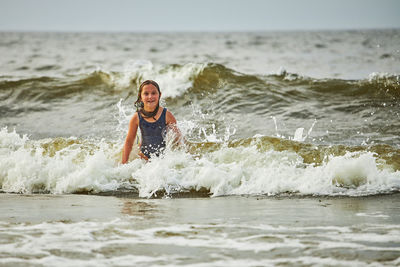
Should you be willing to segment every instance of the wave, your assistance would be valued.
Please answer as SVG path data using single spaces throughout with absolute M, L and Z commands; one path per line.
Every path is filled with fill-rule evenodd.
M 163 66 L 154 66 L 150 61 L 137 61 L 127 64 L 124 72 L 113 72 L 100 69 L 90 73 L 71 76 L 67 76 L 62 78 L 56 77 L 37 77 L 13 80 L 8 77 L 3 77 L 0 83 L 0 91 L 3 94 L 8 91 L 13 92 L 15 99 L 22 100 L 28 100 L 33 98 L 35 100 L 52 100 L 76 94 L 87 93 L 114 94 L 122 92 L 131 91 L 137 94 L 137 89 L 141 82 L 147 79 L 154 79 L 160 84 L 164 97 L 175 97 L 181 95 L 185 90 L 191 86 L 193 78 L 204 68 L 204 64 L 198 64 L 190 63 L 183 65 L 174 64 Z
M 134 196 L 142 197 L 179 196 L 192 195 L 196 196 L 251 195 L 273 195 L 360 196 L 400 192 L 400 150 L 386 145 L 378 145 L 366 147 L 330 146 L 317 146 L 294 141 L 270 137 L 257 137 L 220 143 L 206 142 L 197 143 L 189 142 L 185 148 L 175 150 L 169 147 L 163 156 L 153 159 L 147 163 L 140 159 L 134 158 L 126 165 L 119 165 L 122 144 L 103 140 L 94 140 L 70 138 L 54 138 L 34 140 L 3 128 L 0 132 L 0 187 L 3 192 L 26 193 L 83 193 Z
M 198 153 L 203 154 L 217 151 L 223 147 L 231 148 L 244 147 L 250 147 L 255 146 L 259 152 L 267 152 L 271 150 L 282 152 L 283 151 L 292 152 L 301 157 L 304 164 L 311 164 L 314 166 L 319 166 L 324 164 L 331 157 L 335 157 L 344 156 L 349 153 L 355 154 L 360 153 L 372 153 L 378 162 L 382 163 L 380 166 L 398 171 L 400 170 L 400 150 L 394 148 L 388 145 L 381 144 L 377 145 L 361 146 L 329 145 L 319 145 L 304 143 L 296 141 L 283 139 L 275 137 L 262 136 L 236 140 L 223 143 L 215 143 L 211 142 L 203 143 L 193 143 L 189 145 L 190 152 L 194 154 Z
M 167 98 L 181 97 L 185 94 L 194 94 L 200 97 L 207 97 L 207 94 L 232 90 L 234 94 L 239 95 L 244 98 L 253 96 L 246 90 L 250 88 L 261 91 L 267 96 L 274 95 L 278 98 L 306 98 L 311 96 L 316 97 L 336 95 L 352 97 L 378 97 L 382 99 L 400 99 L 400 75 L 377 73 L 371 73 L 368 78 L 362 80 L 316 79 L 281 70 L 278 74 L 254 75 L 241 73 L 220 64 L 208 63 L 190 63 L 182 65 L 176 64 L 156 66 L 149 61 L 134 61 L 126 65 L 124 72 L 112 72 L 104 70 L 99 70 L 86 74 L 82 74 L 60 78 L 48 77 L 37 77 L 13 80 L 4 76 L 0 82 L 0 91 L 3 95 L 10 91 L 14 99 L 19 100 L 47 101 L 61 98 L 75 94 L 99 92 L 103 94 L 113 94 L 130 91 L 135 94 L 140 83 L 146 79 L 156 80 L 161 85 L 163 96 Z
M 360 97 L 371 98 L 378 97 L 381 99 L 400 99 L 400 75 L 381 73 L 371 73 L 368 78 L 360 80 L 324 79 L 316 79 L 298 74 L 294 73 L 289 73 L 283 69 L 276 74 L 260 75 L 248 75 L 237 72 L 222 65 L 216 64 L 208 64 L 194 81 L 193 89 L 188 93 L 195 93 L 214 92 L 221 88 L 222 91 L 226 91 L 226 89 L 239 88 L 243 89 L 242 97 L 246 97 L 246 89 L 253 88 L 264 92 L 267 97 L 270 94 L 274 94 L 280 97 L 299 99 L 329 97 L 333 95 L 352 97 Z

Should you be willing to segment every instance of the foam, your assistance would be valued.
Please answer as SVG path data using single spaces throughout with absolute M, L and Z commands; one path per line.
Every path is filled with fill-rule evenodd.
M 97 192 L 115 190 L 121 187 L 138 188 L 140 197 L 150 197 L 161 189 L 168 193 L 183 190 L 198 190 L 205 188 L 211 192 L 213 196 L 247 194 L 251 195 L 292 193 L 302 195 L 345 195 L 358 196 L 392 192 L 400 190 L 400 172 L 379 167 L 373 153 L 369 152 L 348 153 L 342 156 L 328 157 L 322 165 L 304 164 L 302 157 L 293 152 L 272 150 L 265 152 L 259 151 L 256 144 L 231 148 L 223 145 L 219 150 L 199 155 L 190 154 L 183 149 L 173 149 L 168 145 L 165 154 L 158 158 L 154 158 L 147 163 L 140 159 L 136 159 L 125 165 L 119 164 L 119 154 L 123 143 L 114 143 L 103 140 L 84 140 L 67 146 L 50 155 L 43 145 L 58 141 L 53 139 L 32 140 L 3 128 L 0 132 L 1 139 L 0 156 L 0 183 L 3 191 L 25 193 L 45 191 L 58 194 L 85 191 Z
M 255 146 L 245 147 L 231 148 L 225 147 L 197 158 L 182 151 L 170 151 L 160 158 L 156 158 L 134 170 L 132 177 L 138 181 L 140 196 L 149 197 L 157 191 L 163 189 L 167 191 L 184 189 L 195 189 L 208 188 L 213 196 L 251 194 L 266 194 L 271 195 L 289 192 L 304 195 L 351 195 L 356 196 L 373 194 L 400 189 L 400 172 L 391 172 L 387 170 L 379 170 L 372 153 L 353 154 L 349 153 L 343 156 L 332 158 L 321 166 L 304 165 L 301 157 L 294 153 L 271 151 L 264 153 L 259 152 Z
M 143 227 L 128 219 L 115 219 L 107 222 L 83 221 L 74 223 L 48 222 L 36 224 L 11 224 L 4 222 L 0 222 L 0 234 L 5 235 L 9 242 L 2 245 L 1 249 L 3 256 L 0 260 L 0 264 L 35 264 L 65 266 L 69 266 L 73 264 L 86 265 L 90 262 L 98 266 L 134 264 L 178 265 L 182 260 L 182 247 L 186 250 L 200 251 L 209 250 L 213 251 L 210 261 L 213 266 L 223 266 L 222 261 L 242 266 L 265 265 L 284 263 L 295 265 L 299 263 L 317 265 L 350 265 L 361 266 L 366 263 L 356 259 L 352 260 L 326 256 L 325 251 L 336 249 L 340 249 L 339 253 L 351 248 L 355 253 L 386 252 L 396 253 L 400 248 L 384 244 L 390 243 L 395 244 L 399 237 L 399 231 L 396 225 L 379 226 L 365 225 L 361 231 L 355 231 L 350 227 L 297 227 L 275 226 L 261 223 L 256 225 L 248 224 L 181 224 L 147 225 Z M 246 263 L 242 256 L 272 252 L 287 251 L 287 249 L 298 251 L 289 257 L 274 257 L 267 259 L 253 257 L 252 264 Z M 193 266 L 206 266 L 196 254 L 192 254 Z M 138 256 L 130 251 L 132 247 L 154 248 L 150 250 L 142 250 Z M 231 257 L 224 258 L 225 253 L 239 253 L 235 259 Z M 157 253 L 165 248 L 169 246 L 169 253 Z M 262 238 L 266 236 L 274 238 L 266 241 Z M 305 250 L 309 251 L 307 255 L 301 253 Z M 376 244 L 362 244 L 371 241 Z M 127 248 L 118 251 L 119 247 Z
M 132 81 L 135 81 L 137 85 L 148 79 L 155 80 L 160 86 L 161 91 L 164 98 L 169 97 L 174 98 L 179 96 L 186 92 L 191 86 L 192 88 L 194 78 L 201 73 L 208 64 L 194 63 L 189 63 L 182 65 L 154 65 L 150 60 L 134 60 L 126 62 L 122 72 L 112 72 L 98 68 L 97 72 L 108 74 L 106 75 L 100 75 L 104 82 L 117 89 L 123 90 L 132 86 Z M 136 92 L 138 88 L 134 88 Z
M 382 72 L 373 72 L 368 75 L 368 79 L 371 83 L 373 81 L 378 81 L 384 79 L 393 78 L 397 78 L 395 79 L 399 80 L 400 76 L 396 74 L 392 73 Z
M 126 182 L 129 177 L 130 171 L 126 166 L 115 166 L 115 155 L 120 148 L 104 141 L 93 143 L 74 144 L 56 152 L 54 156 L 48 155 L 42 145 L 50 141 L 46 139 L 35 141 L 30 141 L 26 136 L 20 137 L 14 132 L 8 133 L 5 127 L 0 132 L 2 141 L 0 149 L 0 182 L 3 191 L 8 192 L 28 193 L 42 191 L 48 191 L 52 193 L 69 193 L 76 192 L 81 190 L 97 192 L 107 190 L 114 190 Z

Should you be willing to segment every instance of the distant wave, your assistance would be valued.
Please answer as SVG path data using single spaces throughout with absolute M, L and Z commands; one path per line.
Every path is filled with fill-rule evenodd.
M 208 64 L 206 68 L 197 76 L 193 84 L 194 92 L 201 92 L 213 90 L 220 88 L 240 88 L 257 87 L 279 94 L 279 91 L 286 91 L 281 95 L 297 97 L 300 94 L 313 95 L 317 97 L 321 94 L 339 94 L 349 96 L 356 96 L 373 97 L 378 96 L 381 98 L 400 98 L 400 75 L 380 73 L 372 73 L 368 78 L 360 80 L 324 79 L 316 79 L 304 76 L 294 73 L 289 73 L 284 70 L 277 74 L 259 75 L 252 75 L 242 74 L 218 64 Z
M 102 70 L 95 71 L 90 73 L 61 78 L 47 77 L 14 80 L 0 79 L 0 100 L 8 104 L 2 107 L 3 114 L 14 115 L 24 112 L 47 110 L 53 101 L 60 101 L 76 96 L 80 99 L 97 95 L 104 97 L 110 97 L 119 96 L 125 98 L 130 97 L 135 98 L 139 84 L 145 79 L 153 79 L 159 82 L 163 94 L 163 98 L 170 102 L 173 108 L 174 102 L 179 100 L 179 104 L 189 103 L 195 99 L 199 100 L 201 106 L 208 106 L 211 101 L 218 103 L 222 111 L 251 112 L 258 115 L 268 113 L 271 108 L 276 112 L 287 112 L 287 107 L 300 102 L 304 103 L 318 101 L 337 110 L 343 110 L 347 112 L 359 112 L 365 109 L 366 101 L 374 105 L 378 101 L 391 103 L 400 100 L 400 76 L 387 74 L 371 74 L 368 78 L 360 80 L 320 79 L 315 79 L 284 71 L 277 74 L 257 75 L 243 74 L 219 64 L 210 63 L 202 64 L 191 63 L 183 65 L 175 64 L 155 67 L 151 62 L 144 61 L 140 64 L 136 62 L 124 72 L 109 72 Z M 311 118 L 317 115 L 309 114 Z M 299 112 L 303 115 L 308 112 Z
M 124 72 L 113 72 L 98 70 L 87 74 L 83 74 L 61 78 L 47 77 L 38 77 L 16 80 L 10 80 L 3 77 L 0 81 L 0 92 L 12 90 L 19 92 L 16 97 L 22 99 L 40 96 L 49 100 L 70 95 L 76 93 L 99 91 L 113 94 L 117 92 L 131 90 L 136 91 L 140 83 L 146 79 L 154 79 L 161 85 L 164 96 L 174 98 L 186 93 L 194 93 L 201 94 L 205 92 L 213 92 L 217 90 L 224 90 L 241 88 L 245 90 L 248 86 L 254 87 L 258 86 L 264 90 L 274 92 L 282 89 L 286 91 L 291 90 L 295 98 L 297 93 L 303 93 L 312 95 L 327 94 L 342 94 L 348 96 L 379 96 L 383 98 L 400 98 L 400 75 L 380 73 L 373 73 L 364 80 L 316 79 L 293 73 L 289 73 L 284 70 L 277 74 L 257 75 L 251 75 L 238 72 L 220 64 L 208 63 L 200 64 L 190 63 L 183 65 L 175 64 L 157 67 L 150 62 L 145 61 L 145 63 L 137 63 Z M 286 92 L 285 96 L 290 96 L 290 92 Z

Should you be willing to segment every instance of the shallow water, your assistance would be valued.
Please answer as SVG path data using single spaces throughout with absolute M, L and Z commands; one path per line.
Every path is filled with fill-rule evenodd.
M 286 265 L 307 266 L 311 265 L 338 266 L 393 266 L 399 264 L 400 250 L 400 230 L 399 195 L 393 195 L 362 198 L 306 198 L 286 197 L 276 198 L 254 197 L 241 197 L 162 199 L 154 200 L 74 195 L 52 195 L 32 196 L 0 194 L 2 248 L 0 261 L 4 266 L 27 265 L 48 265 L 67 266 L 74 264 L 89 266 L 175 266 L 179 265 L 192 266 L 261 266 Z

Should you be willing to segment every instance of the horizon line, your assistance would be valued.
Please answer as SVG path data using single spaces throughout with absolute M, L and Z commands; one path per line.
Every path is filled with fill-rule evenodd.
M 272 32 L 307 32 L 330 31 L 363 31 L 386 30 L 400 30 L 400 27 L 364 27 L 362 28 L 332 28 L 294 29 L 275 29 L 241 30 L 50 30 L 42 29 L 44 30 L 30 29 L 25 30 L 19 29 L 0 29 L 0 32 L 5 33 L 69 33 L 249 33 Z

